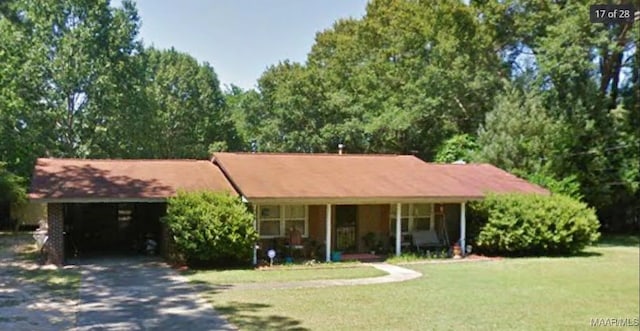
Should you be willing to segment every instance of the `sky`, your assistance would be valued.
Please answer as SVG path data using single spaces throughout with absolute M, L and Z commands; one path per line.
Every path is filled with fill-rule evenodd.
M 244 89 L 255 88 L 257 80 L 267 67 L 287 59 L 298 62 L 304 62 L 313 44 L 316 33 L 329 28 L 337 19 L 350 17 L 359 18 L 365 14 L 367 0 L 164 0 L 136 0 L 137 8 L 142 21 L 140 35 L 145 45 L 163 49 L 173 47 L 177 50 L 188 53 L 200 61 L 210 62 L 216 72 L 223 88 L 231 84 L 236 85 Z M 115 0 L 112 4 L 119 6 L 120 1 Z

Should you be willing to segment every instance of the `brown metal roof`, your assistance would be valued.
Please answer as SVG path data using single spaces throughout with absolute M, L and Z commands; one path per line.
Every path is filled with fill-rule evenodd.
M 223 191 L 235 192 L 219 168 L 214 165 L 209 161 L 191 160 L 131 160 L 61 159 L 39 158 L 36 164 L 29 195 L 31 199 L 52 201 L 59 200 L 91 200 L 98 201 L 102 199 L 111 200 L 138 200 L 161 199 L 174 195 L 178 190 L 195 191 L 200 190 Z
M 403 155 L 348 155 L 326 154 L 272 154 L 216 153 L 213 160 L 227 175 L 239 191 L 250 201 L 254 199 L 383 199 L 406 199 L 443 198 L 464 200 L 482 198 L 489 192 L 505 193 L 510 192 L 535 193 L 548 194 L 548 191 L 488 164 L 428 164 L 413 156 Z

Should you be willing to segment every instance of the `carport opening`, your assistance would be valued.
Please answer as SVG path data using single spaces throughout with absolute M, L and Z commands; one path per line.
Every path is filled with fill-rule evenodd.
M 166 213 L 166 203 L 73 203 L 64 205 L 65 256 L 69 257 L 93 255 L 121 255 L 150 254 L 147 250 L 147 240 L 153 240 L 156 244 L 155 253 L 157 254 L 161 246 L 162 235 L 162 228 L 160 220 Z

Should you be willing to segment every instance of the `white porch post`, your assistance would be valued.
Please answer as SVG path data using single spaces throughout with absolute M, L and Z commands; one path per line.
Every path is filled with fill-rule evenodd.
M 330 262 L 331 260 L 331 204 L 327 204 L 326 207 L 326 222 L 325 220 L 326 230 L 325 228 L 326 234 L 325 233 L 326 238 L 325 240 L 326 244 L 325 252 L 326 254 L 326 262 Z
M 463 257 L 466 253 L 466 205 L 463 201 L 461 204 L 460 221 L 460 241 L 459 243 L 461 247 L 461 250 Z
M 257 243 L 253 243 L 253 254 L 252 261 L 254 266 L 257 265 Z M 258 231 L 257 225 L 257 221 L 258 211 L 257 212 L 258 207 L 256 204 L 254 207 L 254 216 L 253 225 L 255 230 Z
M 401 203 L 397 203 L 396 210 L 396 236 L 395 234 L 396 239 L 395 246 L 396 252 L 396 256 L 400 256 L 401 254 L 401 234 L 402 236 L 401 229 Z

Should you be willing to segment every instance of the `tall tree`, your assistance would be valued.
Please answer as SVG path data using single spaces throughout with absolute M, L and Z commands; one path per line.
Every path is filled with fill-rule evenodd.
M 219 147 L 223 141 L 228 148 L 237 149 L 239 142 L 216 75 L 212 67 L 206 63 L 200 64 L 190 55 L 176 51 L 175 49 L 163 50 L 148 49 L 145 54 L 144 65 L 146 69 L 145 84 L 146 99 L 153 118 L 147 125 L 153 130 L 153 136 L 163 138 L 147 142 L 146 146 L 151 149 L 151 156 L 162 158 L 205 158 L 209 156 L 209 145 L 214 144 Z
M 122 8 L 111 7 L 108 0 L 95 1 L 67 0 L 52 2 L 38 2 L 23 0 L 15 0 L 9 8 L 17 20 L 0 19 L 0 32 L 3 42 L 0 58 L 0 71 L 2 75 L 2 94 L 9 97 L 0 110 L 5 126 L 3 132 L 13 146 L 3 146 L 0 152 L 11 168 L 27 175 L 35 157 L 45 154 L 70 157 L 107 156 L 114 157 L 130 155 L 143 143 L 135 140 L 136 135 L 144 131 L 144 114 L 139 107 L 142 77 L 134 57 L 142 48 L 137 38 L 139 20 L 135 7 L 131 1 L 122 1 Z
M 589 7 L 593 1 L 549 2 L 530 0 L 512 0 L 503 2 L 479 1 L 472 2 L 485 19 L 493 24 L 500 51 L 511 65 L 514 77 L 524 72 L 533 72 L 537 78 L 536 86 L 543 91 L 544 105 L 551 112 L 554 120 L 563 123 L 567 139 L 561 154 L 562 161 L 553 169 L 557 177 L 577 176 L 587 202 L 596 207 L 604 223 L 617 227 L 626 223 L 637 223 L 640 201 L 638 190 L 640 183 L 640 166 L 637 161 L 640 156 L 640 132 L 639 128 L 640 108 L 637 103 L 638 77 L 637 45 L 640 35 L 640 31 L 632 28 L 632 24 L 593 24 L 589 22 Z M 631 3 L 625 0 L 618 3 Z
M 334 150 L 337 143 L 344 142 L 351 152 L 415 152 L 426 158 L 431 158 L 442 140 L 455 133 L 473 133 L 482 121 L 501 82 L 500 76 L 508 75 L 508 69 L 501 62 L 497 53 L 493 52 L 491 40 L 485 37 L 484 28 L 476 18 L 474 9 L 458 1 L 417 2 L 397 1 L 372 1 L 367 8 L 367 14 L 361 19 L 338 20 L 332 28 L 317 34 L 316 41 L 305 64 L 284 62 L 267 70 L 259 80 L 259 89 L 265 119 L 261 124 L 268 134 L 261 136 L 260 145 L 268 149 L 299 151 L 319 151 Z
M 524 91 L 516 86 L 510 86 L 505 93 L 497 98 L 495 108 L 487 114 L 485 124 L 480 127 L 478 134 L 478 144 L 480 148 L 476 156 L 477 160 L 490 163 L 509 171 L 525 175 L 539 172 L 551 162 L 555 162 L 562 148 L 563 136 L 562 125 L 552 118 L 543 104 L 543 100 L 539 91 Z

